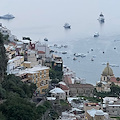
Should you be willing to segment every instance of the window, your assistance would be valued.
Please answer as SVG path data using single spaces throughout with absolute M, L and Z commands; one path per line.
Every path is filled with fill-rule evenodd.
M 36 75 L 36 79 L 38 77 L 37 73 Z
M 44 74 L 46 74 L 46 70 L 44 70 Z
M 44 82 L 42 81 L 41 80 L 40 86 L 44 86 Z
M 40 75 L 42 75 L 42 71 L 40 71 Z
M 34 78 L 34 73 L 33 75 L 33 80 Z

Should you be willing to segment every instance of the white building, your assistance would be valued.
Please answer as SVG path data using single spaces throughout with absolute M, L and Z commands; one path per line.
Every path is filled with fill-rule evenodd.
M 6 35 L 10 36 L 7 38 L 11 41 L 15 41 L 13 40 L 17 39 L 16 36 L 12 35 L 10 30 L 5 27 L 2 26 L 2 24 L 0 24 L 0 31 L 3 35 L 7 36 Z
M 58 95 L 59 97 L 59 99 L 64 99 L 65 101 L 66 97 L 66 93 L 60 88 L 55 87 L 54 89 L 50 90 L 51 96 L 51 97 L 55 97 L 55 99 Z
M 9 60 L 7 64 L 7 74 L 13 74 L 13 73 L 15 70 L 15 68 L 20 67 L 21 67 L 24 61 L 24 57 L 22 56 L 18 56 L 14 58 Z
M 87 115 L 86 116 L 87 120 L 109 120 L 109 116 L 108 113 L 101 111 L 103 110 L 99 110 L 92 108 L 94 109 L 88 110 L 87 111 Z
M 42 44 L 39 42 L 38 41 L 35 45 L 36 54 L 40 55 L 38 56 L 43 58 L 47 57 L 45 58 L 50 58 L 51 57 L 50 53 L 50 49 L 49 49 L 48 45 L 44 44 Z

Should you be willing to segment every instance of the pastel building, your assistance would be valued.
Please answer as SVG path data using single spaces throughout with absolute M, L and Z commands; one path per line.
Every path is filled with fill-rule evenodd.
M 114 73 L 113 75 L 113 71 L 110 66 L 108 62 L 107 65 L 104 69 L 101 75 L 101 77 L 100 82 L 99 80 L 96 84 L 96 88 L 97 92 L 110 92 L 111 91 L 110 86 L 111 82 L 112 84 L 111 79 L 115 78 Z
M 24 58 L 23 56 L 18 56 L 14 57 L 14 58 L 9 60 L 7 64 L 7 74 L 14 74 L 14 72 L 12 72 L 16 69 L 14 68 L 21 67 L 23 66 Z
M 49 67 L 38 65 L 32 68 L 30 68 L 20 71 L 17 75 L 21 77 L 23 82 L 31 83 L 32 81 L 35 85 L 36 83 L 37 89 L 37 93 L 44 94 L 45 94 L 45 93 L 47 90 L 49 86 L 49 80 L 50 82 L 49 75 Z

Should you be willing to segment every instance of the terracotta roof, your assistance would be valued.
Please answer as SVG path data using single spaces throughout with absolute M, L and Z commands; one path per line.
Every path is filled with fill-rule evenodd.
M 16 46 L 16 43 L 12 42 L 8 43 L 11 44 L 14 46 Z
M 72 88 L 72 87 L 77 88 L 93 88 L 94 90 L 94 86 L 91 84 L 69 84 L 69 87 Z
M 115 77 L 111 77 L 110 82 L 119 83 L 120 83 L 120 81 L 117 81 Z
M 69 90 L 69 88 L 67 86 L 60 84 L 60 88 L 63 90 Z
M 72 80 L 71 80 L 70 76 L 65 75 L 64 78 L 65 83 L 68 84 L 72 84 Z
M 43 51 L 39 51 L 36 53 L 41 54 L 45 54 L 45 52 Z

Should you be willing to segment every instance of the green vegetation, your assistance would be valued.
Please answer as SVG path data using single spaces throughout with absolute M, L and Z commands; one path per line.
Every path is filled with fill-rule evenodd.
M 52 69 L 50 69 L 49 73 L 50 79 L 52 79 L 51 83 L 55 83 L 56 84 L 61 81 L 62 81 L 63 73 L 62 71 L 56 71 Z
M 0 32 L 0 83 L 4 80 L 4 76 L 6 71 L 7 65 L 7 61 L 8 61 L 5 50 L 4 43 L 4 38 L 2 34 Z
M 110 88 L 111 90 L 111 92 L 97 92 L 95 88 L 94 93 L 94 95 L 98 97 L 97 98 L 101 97 L 102 98 L 107 96 L 112 97 L 118 97 L 120 94 L 120 87 L 119 86 L 114 84 L 115 83 L 112 83 Z
M 32 83 L 29 85 L 22 82 L 20 77 L 18 77 L 14 75 L 6 75 L 7 62 L 7 58 L 4 46 L 4 42 L 5 38 L 3 37 L 1 33 L 0 34 L 0 120 L 41 120 L 43 114 L 50 109 L 52 112 L 52 110 L 54 111 L 50 114 L 53 114 L 54 118 L 56 118 L 57 114 L 53 109 L 51 106 L 51 104 L 47 101 L 44 102 L 43 105 L 36 107 L 36 104 L 31 102 L 32 96 L 34 92 L 36 89 L 36 85 L 32 84 Z M 7 35 L 6 38 L 7 40 Z
M 36 84 L 35 86 L 32 82 L 31 85 L 28 85 L 22 82 L 20 77 L 18 77 L 14 75 L 9 75 L 7 76 L 6 76 L 4 80 L 1 85 L 2 85 L 2 89 L 3 89 L 1 94 L 2 96 L 0 97 L 4 98 L 5 97 L 4 94 L 5 92 L 7 95 L 7 96 L 12 92 L 18 94 L 20 97 L 25 98 L 31 98 L 33 94 L 33 93 L 36 89 Z
M 20 97 L 16 95 L 11 95 L 13 96 L 9 96 L 9 100 L 8 98 L 7 101 L 0 105 L 0 109 L 5 117 L 6 117 L 6 120 L 35 120 L 37 116 L 37 115 L 35 111 L 36 111 L 36 109 L 35 105 Z
M 112 117 L 110 118 L 115 118 L 116 120 L 120 120 L 120 117 Z
M 111 90 L 110 94 L 111 92 L 111 96 L 113 96 L 118 97 L 120 94 L 120 87 L 117 85 L 112 84 L 110 88 Z
M 46 101 L 41 105 L 37 107 L 35 103 L 31 103 L 30 101 L 34 91 L 35 91 L 36 87 L 34 84 L 28 85 L 20 81 L 20 78 L 13 75 L 7 75 L 4 80 L 0 86 L 0 97 L 1 101 L 4 100 L 6 100 L 1 104 L 0 105 L 0 118 L 2 118 L 2 120 L 41 120 L 45 112 L 51 110 L 50 115 L 55 117 L 56 116 L 57 118 L 57 113 L 54 111 L 50 102 Z
M 60 100 L 60 104 L 62 111 L 69 110 L 70 108 L 70 107 L 69 103 L 65 100 Z
M 91 102 L 96 103 L 101 102 L 101 98 L 100 100 L 101 97 L 91 97 L 81 96 L 79 97 L 83 100 L 87 100 Z M 82 101 L 78 99 L 79 100 L 74 100 L 75 103 Z

